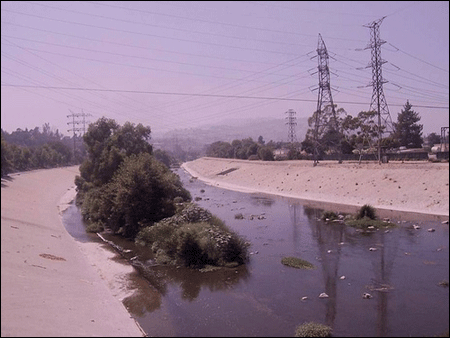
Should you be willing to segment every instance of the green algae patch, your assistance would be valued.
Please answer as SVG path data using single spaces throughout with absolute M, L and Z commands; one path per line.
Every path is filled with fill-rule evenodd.
M 327 337 L 331 336 L 332 328 L 326 325 L 318 323 L 312 322 L 308 322 L 297 327 L 295 334 L 295 337 Z
M 305 260 L 295 257 L 283 257 L 281 261 L 282 264 L 288 266 L 300 269 L 315 269 L 315 266 L 309 262 Z

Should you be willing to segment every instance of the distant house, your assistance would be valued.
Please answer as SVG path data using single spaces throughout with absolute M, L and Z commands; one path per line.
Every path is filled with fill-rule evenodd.
M 274 153 L 274 159 L 277 160 L 284 160 L 288 159 L 288 157 L 289 149 L 283 148 L 279 149 L 275 149 L 273 153 Z

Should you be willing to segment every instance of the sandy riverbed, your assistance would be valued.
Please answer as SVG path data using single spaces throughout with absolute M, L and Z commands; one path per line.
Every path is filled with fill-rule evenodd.
M 96 243 L 78 243 L 68 233 L 62 224 L 61 213 L 75 196 L 74 183 L 75 176 L 79 173 L 78 166 L 54 169 L 33 171 L 11 175 L 9 179 L 2 179 L 1 218 L 1 336 L 143 336 L 143 332 L 121 302 L 121 298 L 128 295 L 125 283 L 119 288 L 109 282 L 133 270 L 131 266 L 116 267 L 110 259 L 115 254 L 107 252 Z
M 210 158 L 206 157 L 185 163 L 181 166 L 193 176 L 211 185 L 233 190 L 248 192 L 255 192 L 271 194 L 317 202 L 330 203 L 359 207 L 365 204 L 370 204 L 378 210 L 387 210 L 444 216 L 449 216 L 449 163 L 434 163 L 422 161 L 392 162 L 380 164 L 376 162 L 345 162 L 340 164 L 335 161 L 323 161 L 314 167 L 312 161 L 279 161 L 273 162 Z

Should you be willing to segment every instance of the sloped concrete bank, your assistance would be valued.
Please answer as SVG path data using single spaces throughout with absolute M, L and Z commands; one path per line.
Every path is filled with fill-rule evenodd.
M 203 157 L 196 160 L 185 163 L 181 166 L 193 176 L 209 184 L 222 188 L 252 193 L 262 193 L 294 198 L 311 201 L 344 205 L 359 207 L 365 204 L 369 204 L 379 210 L 389 210 L 443 216 L 449 217 L 449 164 L 420 161 L 379 163 L 375 162 L 345 162 L 340 164 L 335 161 L 323 161 L 314 167 L 312 161 L 252 161 Z
M 39 170 L 15 174 L 7 179 L 2 179 L 1 198 L 1 336 L 144 336 L 143 332 L 118 298 L 114 296 L 104 279 L 100 275 L 76 241 L 68 234 L 62 222 L 60 213 L 74 195 L 74 178 L 79 173 L 78 166 L 45 170 Z

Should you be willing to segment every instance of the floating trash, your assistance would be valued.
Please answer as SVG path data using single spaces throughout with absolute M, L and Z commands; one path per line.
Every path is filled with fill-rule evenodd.
M 366 299 L 371 299 L 373 296 L 371 294 L 367 293 L 363 293 L 363 298 Z

